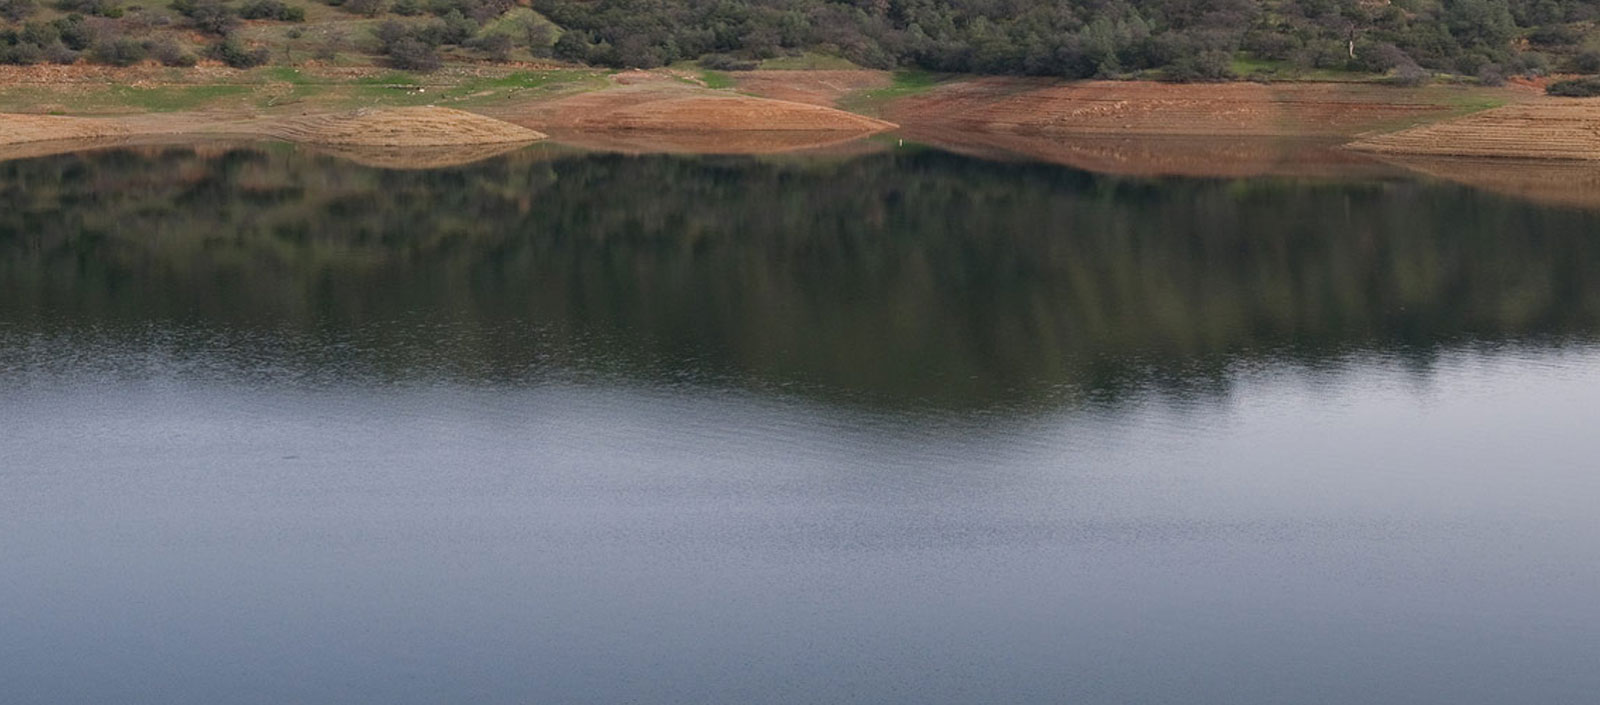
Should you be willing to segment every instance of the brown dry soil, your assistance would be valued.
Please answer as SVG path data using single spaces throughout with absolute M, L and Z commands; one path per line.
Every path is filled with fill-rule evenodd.
M 773 99 L 706 89 L 669 74 L 637 71 L 613 75 L 611 88 L 536 103 L 487 107 L 484 112 L 506 121 L 543 130 L 561 141 L 602 149 L 631 152 L 771 153 L 824 148 L 898 127 L 891 123 L 817 104 Z
M 1462 113 L 1462 106 L 1481 100 L 1504 102 L 1527 99 L 1535 94 L 1528 88 L 1480 89 L 1451 88 L 1405 89 L 1373 84 L 1321 83 L 1260 84 L 1256 83 L 1187 84 L 1096 81 L 1067 83 L 1027 78 L 984 78 L 945 84 L 923 94 L 895 102 L 884 111 L 886 117 L 899 123 L 995 133 L 1040 135 L 1061 134 L 1172 135 L 1258 137 L 1348 137 L 1366 131 L 1399 127 Z
M 414 107 L 366 108 L 348 112 L 269 117 L 230 115 L 223 113 L 168 113 L 95 118 L 26 114 L 0 114 L 0 145 L 79 139 L 110 139 L 166 135 L 257 137 L 312 144 L 387 147 L 423 147 L 523 143 L 544 139 L 545 135 L 527 128 L 461 110 L 431 106 Z
M 1354 149 L 1379 153 L 1434 156 L 1566 160 L 1600 160 L 1600 99 L 1544 99 L 1532 102 L 1509 105 L 1451 120 L 1392 133 L 1370 136 L 1349 145 Z
M 1 115 L 0 158 L 63 151 L 85 144 L 202 138 L 271 138 L 341 147 L 327 150 L 370 163 L 397 167 L 451 164 L 486 157 L 547 134 L 575 146 L 616 151 L 769 154 L 798 152 L 839 154 L 883 148 L 884 143 L 860 143 L 859 138 L 897 128 L 903 139 L 984 157 L 1042 160 L 1096 171 L 1140 175 L 1242 176 L 1272 174 L 1307 176 L 1382 175 L 1412 165 L 1369 152 L 1600 159 L 1600 101 L 1547 100 L 1534 85 L 1493 89 L 1444 86 L 1409 89 L 1370 84 L 1167 84 L 1132 82 L 1068 82 L 1022 78 L 957 78 L 874 106 L 889 122 L 836 109 L 894 84 L 889 73 L 862 69 L 734 72 L 735 90 L 709 90 L 693 74 L 666 70 L 589 75 L 589 79 L 484 98 L 466 94 L 460 110 L 436 106 L 339 109 L 335 91 L 297 103 L 216 101 L 185 112 L 69 118 L 38 114 L 63 109 L 51 99 L 109 85 L 158 86 L 246 85 L 252 76 L 215 66 L 190 69 L 74 67 L 0 67 L 0 86 L 19 87 L 40 99 L 14 107 L 34 114 Z M 373 69 L 306 68 L 320 80 L 369 80 L 380 77 Z M 434 82 L 424 92 L 365 100 L 434 101 Z M 440 84 L 483 77 L 476 68 L 457 77 L 444 72 L 430 79 Z M 1514 192 L 1530 179 L 1520 177 L 1504 189 Z M 1342 148 L 1352 139 L 1363 152 Z M 1595 183 L 1581 174 L 1574 183 Z
M 26 115 L 0 114 L 0 145 L 66 140 L 93 140 L 124 137 L 131 134 L 130 129 L 119 120 L 42 115 Z
M 308 143 L 394 147 L 426 147 L 526 142 L 543 137 L 545 129 L 589 147 L 641 151 L 765 153 L 823 149 L 896 127 L 891 123 L 812 103 L 777 100 L 707 88 L 676 72 L 625 72 L 598 80 L 602 90 L 586 92 L 584 84 L 557 84 L 558 90 L 491 102 L 480 100 L 467 106 L 472 112 L 436 106 L 376 107 L 355 111 L 331 111 L 328 100 L 249 107 L 226 101 L 187 112 L 139 113 L 125 107 L 106 117 L 75 118 L 36 114 L 65 111 L 63 104 L 76 94 L 104 89 L 107 84 L 147 87 L 246 86 L 257 99 L 261 88 L 244 73 L 210 66 L 180 71 L 142 66 L 119 70 L 100 67 L 0 67 L 0 86 L 24 87 L 62 96 L 62 102 L 38 101 L 21 107 L 29 114 L 0 114 L 0 145 L 52 141 L 148 138 L 155 135 L 187 135 L 201 137 L 263 137 Z M 317 68 L 314 73 L 319 81 L 379 78 L 371 69 Z M 397 98 L 413 101 L 428 91 L 419 86 L 415 95 L 402 90 Z M 887 83 L 887 74 L 859 72 Z M 284 82 L 285 93 L 296 87 Z
M 434 106 L 368 108 L 341 114 L 309 115 L 285 119 L 268 119 L 260 129 L 271 136 L 289 141 L 317 144 L 381 147 L 430 147 L 524 143 L 544 139 L 546 135 L 528 128 L 465 111 Z
M 328 147 L 360 162 L 412 168 L 463 163 L 543 139 L 545 135 L 523 127 L 468 112 L 447 108 L 427 106 L 366 109 L 340 113 L 269 117 L 236 116 L 208 113 L 176 113 L 90 118 L 21 114 L 0 114 L 0 159 L 39 156 L 99 145 L 147 143 L 185 139 L 267 138 Z
M 889 72 L 872 70 L 759 70 L 732 74 L 740 91 L 767 98 L 837 108 L 841 100 L 857 92 L 887 88 L 893 83 Z
M 1516 85 L 1500 88 L 1444 86 L 1410 89 L 1373 84 L 1304 83 L 1286 84 L 1171 84 L 1120 82 L 1062 82 L 1017 78 L 983 78 L 949 83 L 888 105 L 883 114 L 903 125 L 902 136 L 963 153 L 1042 160 L 1094 171 L 1134 175 L 1351 177 L 1393 175 L 1411 164 L 1345 148 L 1352 139 L 1368 151 L 1571 159 L 1582 153 L 1600 154 L 1600 101 L 1561 101 L 1543 97 L 1536 85 Z M 1503 175 L 1478 175 L 1479 185 L 1507 192 L 1526 190 L 1527 174 L 1511 169 Z M 1447 171 L 1432 174 L 1451 179 Z
M 870 151 L 871 147 L 861 147 L 864 137 L 872 135 L 872 131 L 774 131 L 744 130 L 720 132 L 633 130 L 563 131 L 555 132 L 560 143 L 591 150 L 637 154 L 715 154 L 730 155 L 815 154 Z

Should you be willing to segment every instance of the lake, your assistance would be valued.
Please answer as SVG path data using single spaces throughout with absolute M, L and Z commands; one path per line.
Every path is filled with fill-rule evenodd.
M 436 170 L 382 168 L 286 145 L 114 148 L 0 162 L 0 700 L 19 703 L 1591 703 L 1600 689 L 1600 210 L 1537 203 L 1407 174 L 1219 179 L 1119 177 L 1024 161 L 989 161 L 911 145 L 807 157 L 622 156 L 543 146 Z

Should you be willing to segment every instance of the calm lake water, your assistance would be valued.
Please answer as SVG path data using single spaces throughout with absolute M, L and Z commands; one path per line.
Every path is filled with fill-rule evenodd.
M 1420 179 L 1135 179 L 911 149 L 845 157 L 623 157 L 541 147 L 464 166 L 423 171 L 374 168 L 290 147 L 129 148 L 0 163 L 0 700 L 9 703 L 1595 703 L 1600 671 L 1600 211 L 1555 208 Z

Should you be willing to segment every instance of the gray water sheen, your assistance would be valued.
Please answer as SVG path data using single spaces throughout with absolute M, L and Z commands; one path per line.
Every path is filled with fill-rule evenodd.
M 1380 181 L 1130 179 L 912 150 L 827 160 L 610 156 L 537 149 L 458 168 L 381 170 L 285 147 L 119 149 L 0 163 L 0 703 L 1593 703 L 1600 690 L 1600 433 L 1600 216 L 1400 176 Z

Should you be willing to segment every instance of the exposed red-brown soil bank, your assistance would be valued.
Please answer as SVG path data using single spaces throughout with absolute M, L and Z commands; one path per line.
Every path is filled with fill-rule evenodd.
M 858 91 L 879 89 L 891 86 L 892 78 L 888 72 L 872 70 L 759 70 L 733 74 L 739 90 L 766 98 L 831 107 L 837 107 L 840 100 Z
M 428 147 L 520 143 L 542 140 L 545 135 L 518 125 L 459 110 L 432 106 L 364 109 L 350 112 L 270 117 L 237 117 L 231 120 L 212 113 L 173 113 L 106 118 L 87 118 L 24 114 L 0 114 L 0 145 L 65 140 L 84 140 L 159 135 L 266 137 L 311 144 L 387 147 Z
M 885 117 L 907 126 L 941 126 L 1008 134 L 1076 134 L 1336 137 L 1448 115 L 1460 109 L 1436 93 L 1366 84 L 1258 84 L 1254 83 L 1178 84 L 1097 81 L 1064 83 L 1056 81 L 1016 78 L 982 78 L 948 84 L 894 103 L 885 110 Z
M 493 112 L 508 120 L 551 132 L 626 130 L 662 132 L 846 132 L 871 133 L 894 128 L 892 123 L 815 104 L 762 98 L 728 92 L 703 90 L 660 75 L 637 72 L 616 77 L 616 86 L 604 90 L 578 94 L 542 103 L 534 103 Z
M 1388 134 L 1371 136 L 1351 144 L 1354 149 L 1387 154 L 1565 160 L 1600 160 L 1600 99 L 1545 99 L 1528 103 L 1511 105 L 1446 121 Z

